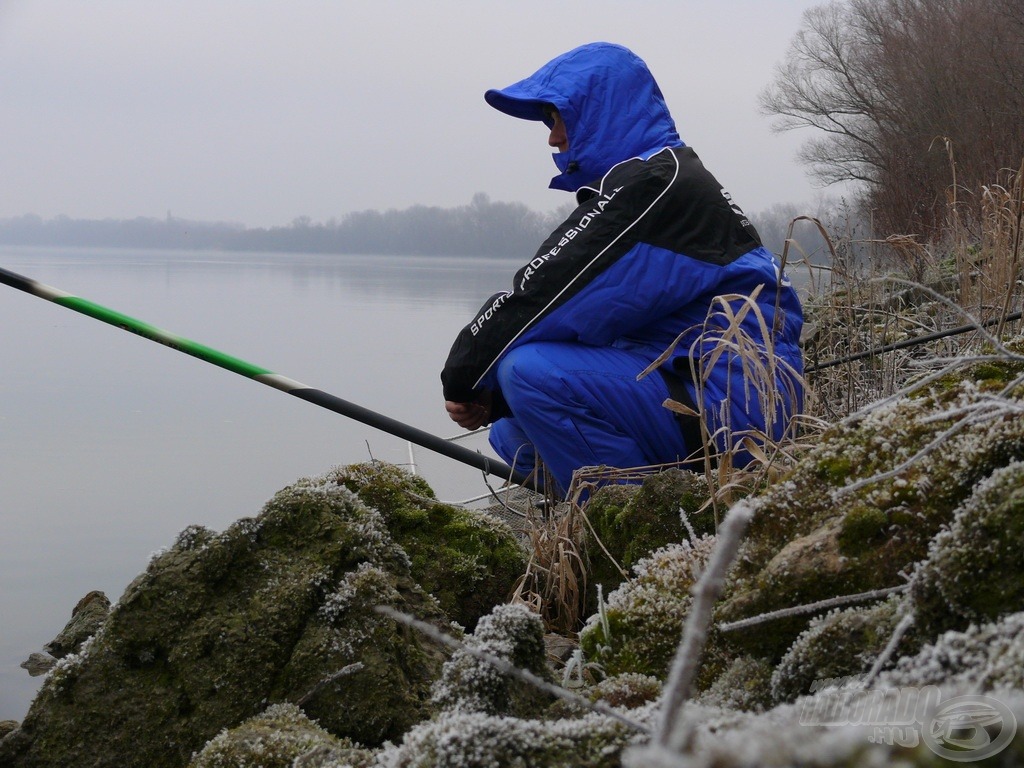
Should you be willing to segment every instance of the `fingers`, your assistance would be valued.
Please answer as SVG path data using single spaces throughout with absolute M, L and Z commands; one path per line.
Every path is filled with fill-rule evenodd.
M 486 425 L 489 421 L 490 409 L 481 403 L 458 403 L 446 400 L 445 407 L 451 419 L 460 426 L 468 430 L 474 430 Z

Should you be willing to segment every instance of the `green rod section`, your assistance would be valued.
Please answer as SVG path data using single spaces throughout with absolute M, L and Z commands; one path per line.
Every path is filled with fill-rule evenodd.
M 0 268 L 0 283 L 52 302 L 256 381 L 411 442 L 497 477 L 536 489 L 536 485 L 503 463 L 348 401 L 211 348 L 40 282 Z
M 188 339 L 168 332 L 149 324 L 76 296 L 67 296 L 54 299 L 54 303 L 143 337 L 246 377 L 252 378 L 272 372 Z

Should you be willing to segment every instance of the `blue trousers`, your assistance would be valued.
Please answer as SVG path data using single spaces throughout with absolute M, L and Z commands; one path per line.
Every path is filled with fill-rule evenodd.
M 565 342 L 534 342 L 514 349 L 499 364 L 496 378 L 513 415 L 495 422 L 490 433 L 490 444 L 505 461 L 527 475 L 535 466 L 538 454 L 562 491 L 567 491 L 574 471 L 583 466 L 605 465 L 623 468 L 670 462 L 686 458 L 690 452 L 675 416 L 661 404 L 670 396 L 662 377 L 654 372 L 638 382 L 635 377 L 651 362 L 649 358 L 633 351 L 609 347 L 595 347 Z

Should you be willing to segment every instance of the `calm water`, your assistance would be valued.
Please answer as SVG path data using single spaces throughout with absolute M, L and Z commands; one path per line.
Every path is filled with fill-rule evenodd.
M 103 590 L 113 601 L 146 565 L 151 553 L 172 543 L 177 532 L 191 523 L 222 530 L 239 517 L 255 515 L 274 492 L 298 478 L 371 457 L 404 464 L 409 461 L 408 446 L 395 438 L 246 379 L 24 293 L 0 285 L 0 695 L 0 719 L 21 719 L 42 678 L 31 678 L 18 665 L 62 629 L 78 599 L 92 589 Z M 0 266 L 64 290 L 444 437 L 458 431 L 444 415 L 438 374 L 453 336 L 488 295 L 508 285 L 517 263 L 502 260 L 93 250 L 47 250 L 0 247 Z M 417 467 L 443 499 L 459 500 L 485 491 L 478 472 L 417 449 Z M 475 438 L 470 447 L 488 451 L 485 440 Z

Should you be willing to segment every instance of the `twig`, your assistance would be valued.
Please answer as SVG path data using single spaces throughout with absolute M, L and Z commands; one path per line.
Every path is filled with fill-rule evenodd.
M 319 681 L 306 693 L 296 702 L 297 706 L 302 707 L 307 703 L 324 688 L 342 677 L 361 670 L 365 667 L 362 662 L 355 662 L 344 667 Z
M 956 422 L 947 429 L 938 435 L 916 453 L 892 469 L 863 478 L 833 491 L 832 495 L 834 500 L 859 491 L 869 485 L 896 477 L 919 461 L 946 444 L 947 440 L 960 431 L 967 427 L 990 421 L 1002 415 L 998 410 L 986 409 L 980 414 L 973 414 Z
M 385 605 L 377 605 L 375 611 L 393 620 L 415 629 L 439 643 L 455 650 L 459 650 L 492 665 L 503 673 L 517 678 L 545 692 L 576 705 L 612 718 L 632 729 L 650 735 L 650 729 L 600 702 L 593 702 L 566 689 L 552 684 L 531 672 L 517 667 L 506 660 L 476 648 L 471 647 L 448 635 L 429 624 Z
M 877 676 L 883 667 L 889 660 L 903 636 L 909 629 L 914 622 L 916 617 L 913 611 L 909 611 L 901 620 L 895 628 L 886 646 L 876 660 L 863 682 L 864 687 L 869 686 Z
M 717 627 L 720 632 L 730 632 L 758 625 L 774 620 L 812 613 L 857 602 L 876 600 L 907 589 L 907 585 L 898 586 L 831 598 L 813 603 L 777 610 L 749 618 L 721 624 Z
M 578 510 L 582 518 L 594 539 L 603 552 L 625 581 L 631 581 L 630 576 L 610 553 L 601 540 L 582 507 Z
M 681 752 L 688 738 L 688 732 L 679 726 L 679 714 L 683 704 L 690 698 L 706 640 L 714 605 L 724 589 L 726 575 L 736 557 L 746 529 L 755 511 L 755 501 L 744 498 L 731 508 L 721 527 L 717 543 L 705 570 L 693 590 L 693 602 L 687 617 L 683 634 L 674 659 L 663 697 L 661 720 L 654 740 L 658 745 Z

